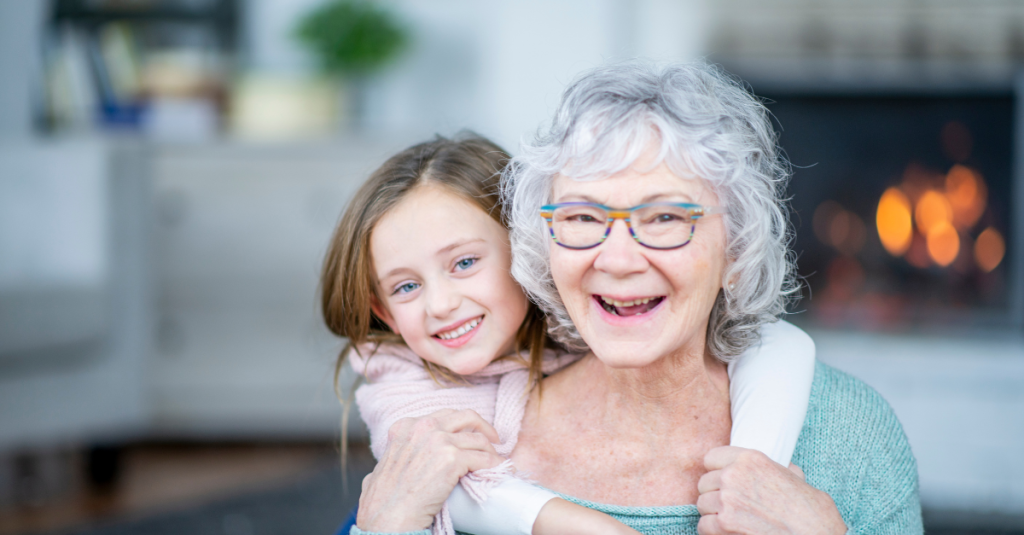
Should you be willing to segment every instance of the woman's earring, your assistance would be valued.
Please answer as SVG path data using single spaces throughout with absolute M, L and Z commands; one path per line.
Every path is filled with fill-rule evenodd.
M 736 286 L 735 283 L 730 283 L 728 286 L 728 287 L 730 291 L 734 291 Z

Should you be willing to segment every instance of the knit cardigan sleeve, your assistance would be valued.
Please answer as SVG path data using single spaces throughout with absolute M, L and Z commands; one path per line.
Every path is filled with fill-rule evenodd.
M 862 382 L 844 373 L 819 363 L 817 369 L 807 418 L 793 462 L 804 469 L 808 483 L 830 494 L 849 528 L 849 534 L 896 535 L 923 533 L 916 462 L 901 426 L 892 409 L 878 393 Z

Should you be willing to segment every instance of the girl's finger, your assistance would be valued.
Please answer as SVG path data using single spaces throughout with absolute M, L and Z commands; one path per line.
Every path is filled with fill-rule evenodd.
M 715 470 L 706 473 L 698 480 L 698 490 L 701 495 L 709 492 L 716 491 L 721 489 L 722 470 Z
M 696 504 L 699 512 L 702 515 L 707 515 L 718 514 L 721 510 L 721 491 L 712 491 L 699 496 Z
M 446 415 L 440 419 L 441 425 L 441 429 L 450 433 L 455 433 L 468 431 L 481 433 L 493 443 L 500 443 L 500 439 L 496 430 L 477 413 L 471 410 L 464 410 L 460 411 L 455 411 Z

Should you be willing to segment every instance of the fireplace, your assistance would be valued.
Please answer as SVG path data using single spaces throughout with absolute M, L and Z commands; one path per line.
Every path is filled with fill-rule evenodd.
M 1021 326 L 1024 276 L 1020 259 L 1022 181 L 1017 176 L 1015 141 L 1018 135 L 1015 92 L 988 89 L 975 91 L 847 92 L 779 91 L 763 95 L 781 130 L 780 142 L 794 168 L 790 193 L 799 273 L 804 280 L 804 298 L 794 309 L 793 321 L 812 327 L 910 331 L 955 328 Z

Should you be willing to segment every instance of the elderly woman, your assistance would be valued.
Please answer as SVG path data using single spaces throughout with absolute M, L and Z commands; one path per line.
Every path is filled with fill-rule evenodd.
M 922 533 L 915 462 L 901 428 L 888 405 L 868 386 L 821 363 L 816 370 L 805 425 L 788 469 L 753 451 L 727 446 L 731 423 L 727 362 L 756 342 L 759 326 L 777 319 L 794 287 L 785 212 L 781 197 L 787 176 L 765 108 L 742 87 L 713 67 L 698 63 L 659 68 L 633 63 L 593 70 L 568 87 L 549 129 L 527 145 L 507 170 L 505 189 L 512 229 L 513 275 L 548 314 L 551 336 L 570 349 L 587 351 L 585 358 L 544 379 L 531 396 L 512 461 L 537 482 L 569 500 L 605 512 L 644 533 Z M 392 434 L 395 452 L 367 483 L 361 507 L 433 511 L 458 480 L 449 473 L 456 457 L 437 460 L 430 425 L 411 425 Z M 433 420 L 442 432 L 460 432 L 459 424 Z

